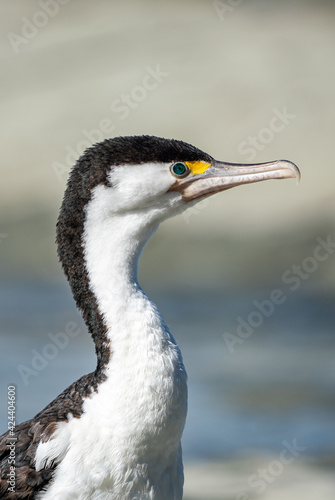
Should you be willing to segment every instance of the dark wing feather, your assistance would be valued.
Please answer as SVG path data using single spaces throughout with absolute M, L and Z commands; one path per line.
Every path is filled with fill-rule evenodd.
M 48 482 L 52 476 L 53 470 L 50 468 L 36 472 L 34 465 L 34 459 L 37 446 L 42 437 L 42 426 L 31 420 L 18 425 L 11 436 L 9 431 L 0 437 L 0 498 L 10 500 L 33 499 L 36 492 L 41 490 Z M 14 491 L 11 490 L 9 479 L 10 468 L 15 465 L 15 484 Z M 15 464 L 10 464 L 10 450 L 9 445 L 15 442 Z
M 15 429 L 12 436 L 8 431 L 0 437 L 0 499 L 9 500 L 27 500 L 34 499 L 36 494 L 47 486 L 58 464 L 36 471 L 34 462 L 37 446 L 41 441 L 46 442 L 52 437 L 59 421 L 67 421 L 70 414 L 77 418 L 82 414 L 82 408 L 84 399 L 97 389 L 98 384 L 103 380 L 103 376 L 92 372 L 82 377 L 64 391 L 33 419 L 20 424 Z M 14 492 L 10 490 L 9 475 L 11 465 L 9 464 L 10 452 L 9 444 L 13 442 L 15 438 L 15 475 L 16 483 Z

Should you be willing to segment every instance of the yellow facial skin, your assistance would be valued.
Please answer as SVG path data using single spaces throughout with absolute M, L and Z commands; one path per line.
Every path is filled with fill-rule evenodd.
M 193 174 L 194 175 L 198 175 L 204 173 L 207 169 L 211 167 L 211 164 L 207 162 L 201 161 L 186 161 L 188 162 L 184 162 L 188 167 Z

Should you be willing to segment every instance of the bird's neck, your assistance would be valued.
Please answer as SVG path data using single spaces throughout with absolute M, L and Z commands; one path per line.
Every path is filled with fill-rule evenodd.
M 107 340 L 101 340 L 97 335 L 93 335 L 97 351 L 102 351 L 108 350 L 112 356 L 114 365 L 119 356 L 125 356 L 133 346 L 147 340 L 152 329 L 165 335 L 165 326 L 157 310 L 141 289 L 137 281 L 137 269 L 139 257 L 148 239 L 156 229 L 158 224 L 147 220 L 142 214 L 108 214 L 105 219 L 101 215 L 101 205 L 98 199 L 93 198 L 87 208 L 83 239 L 85 267 L 87 270 L 89 287 L 94 296 L 105 328 Z M 102 353 L 98 352 L 98 356 L 102 357 Z
M 142 232 L 137 230 L 135 221 L 126 216 L 115 216 L 108 220 L 99 224 L 88 214 L 85 227 L 84 246 L 85 263 L 88 273 L 90 287 L 96 298 L 98 306 L 108 329 L 114 329 L 120 321 L 129 311 L 130 301 L 140 298 L 145 301 L 149 301 L 137 283 L 137 276 L 138 260 L 144 245 L 149 237 L 155 229 L 151 227 Z
M 117 349 L 117 336 L 123 332 L 129 331 L 133 332 L 135 322 L 142 325 L 142 329 L 151 318 L 161 318 L 154 306 L 145 295 L 137 283 L 137 267 L 139 256 L 148 239 L 158 227 L 157 220 L 144 211 L 121 213 L 113 209 L 113 200 L 111 190 L 107 190 L 104 185 L 99 185 L 85 198 L 76 196 L 77 184 L 69 183 L 63 203 L 57 225 L 57 234 L 58 254 L 72 290 L 77 305 L 81 312 L 94 341 L 98 360 L 96 374 L 96 379 L 103 380 L 106 369 Z

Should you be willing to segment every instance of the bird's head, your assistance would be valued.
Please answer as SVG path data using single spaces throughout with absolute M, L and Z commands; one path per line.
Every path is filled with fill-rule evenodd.
M 214 160 L 211 156 L 189 144 L 176 140 L 170 140 L 149 136 L 134 136 L 109 139 L 88 149 L 74 167 L 68 184 L 67 199 L 72 198 L 72 210 L 87 202 L 94 196 L 100 198 L 100 217 L 109 217 L 115 214 L 143 214 L 149 221 L 154 220 L 159 222 L 182 211 L 200 200 L 213 194 L 236 186 L 271 179 L 281 179 L 291 177 L 300 178 L 300 172 L 293 163 L 283 160 L 260 164 L 247 165 L 233 164 Z

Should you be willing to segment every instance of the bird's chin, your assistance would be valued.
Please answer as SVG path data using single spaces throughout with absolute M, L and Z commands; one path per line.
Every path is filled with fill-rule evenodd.
M 177 181 L 170 189 L 170 191 L 179 191 L 184 201 L 191 201 L 198 200 L 219 192 L 241 185 L 253 183 L 273 179 L 295 178 L 300 179 L 300 172 L 298 168 L 295 164 L 285 160 L 280 160 L 272 162 L 246 165 L 242 164 L 232 164 L 221 162 L 216 162 L 203 174 L 184 179 Z

